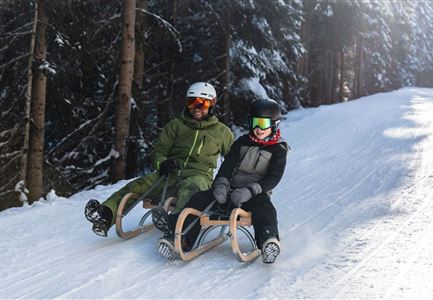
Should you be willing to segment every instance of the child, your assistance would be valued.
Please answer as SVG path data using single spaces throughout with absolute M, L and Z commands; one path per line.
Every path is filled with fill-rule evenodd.
M 280 248 L 277 224 L 277 213 L 270 200 L 271 190 L 276 187 L 284 173 L 288 145 L 280 136 L 278 126 L 281 116 L 279 105 L 273 100 L 258 100 L 252 104 L 249 118 L 250 126 L 250 132 L 240 137 L 235 141 L 221 166 L 211 189 L 194 194 L 185 207 L 190 207 L 202 211 L 212 202 L 216 200 L 215 206 L 219 205 L 228 204 L 233 207 L 239 207 L 252 213 L 252 224 L 254 229 L 257 246 L 262 251 L 262 262 L 267 263 L 273 263 L 280 252 Z M 168 215 L 162 208 L 153 209 L 152 217 L 155 226 L 166 234 L 158 242 L 159 252 L 170 260 L 176 258 L 173 245 L 175 224 L 179 214 Z M 187 251 L 191 249 L 201 230 L 200 223 L 196 222 L 189 232 L 184 235 L 183 249 Z M 184 222 L 185 229 L 196 217 L 189 216 Z

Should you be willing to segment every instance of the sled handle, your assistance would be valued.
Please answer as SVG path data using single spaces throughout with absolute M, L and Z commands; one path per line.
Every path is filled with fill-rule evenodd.
M 260 255 L 260 251 L 255 247 L 250 253 L 244 254 L 240 249 L 237 237 L 237 232 L 238 226 L 251 226 L 251 213 L 247 212 L 241 208 L 237 208 L 232 211 L 230 218 L 230 231 L 231 244 L 233 253 L 239 261 L 243 262 L 247 262 L 251 261 L 255 259 Z M 238 222 L 238 216 L 240 216 L 240 220 Z
M 141 233 L 151 230 L 153 228 L 153 224 L 150 224 L 146 226 L 136 228 L 136 229 L 129 231 L 123 231 L 122 222 L 123 217 L 128 213 L 125 213 L 124 215 L 123 211 L 126 204 L 130 201 L 141 197 L 137 194 L 133 193 L 127 193 L 122 199 L 119 205 L 116 217 L 116 222 L 115 224 L 116 228 L 116 232 L 119 237 L 126 239 L 132 238 L 140 234 Z M 131 208 L 132 209 L 139 201 L 138 202 L 137 200 Z

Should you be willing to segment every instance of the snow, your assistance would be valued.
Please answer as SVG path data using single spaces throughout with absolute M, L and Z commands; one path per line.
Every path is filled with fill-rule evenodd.
M 54 74 L 56 74 L 56 70 L 54 69 L 53 64 L 52 66 L 49 62 L 45 61 L 44 62 L 43 64 L 39 66 L 39 69 L 42 71 L 47 71 L 47 73 Z
M 241 85 L 244 86 L 245 89 L 249 90 L 259 97 L 265 99 L 269 98 L 264 87 L 260 84 L 260 79 L 256 77 L 252 77 L 254 78 L 246 79 L 245 78 L 241 80 Z
M 263 265 L 259 259 L 252 263 L 240 263 L 233 257 L 228 241 L 189 263 L 178 261 L 170 263 L 157 254 L 156 242 L 160 234 L 155 230 L 130 240 L 120 240 L 112 228 L 107 238 L 100 238 L 92 233 L 90 223 L 85 220 L 82 209 L 90 198 L 102 200 L 128 182 L 122 181 L 110 186 L 99 186 L 92 190 L 80 192 L 67 199 L 58 197 L 53 190 L 46 199 L 32 205 L 0 211 L 0 245 L 2 252 L 0 259 L 0 298 L 124 298 L 276 298 L 280 299 L 295 298 L 432 298 L 433 256 L 433 89 L 405 88 L 389 93 L 383 93 L 335 105 L 292 111 L 281 124 L 282 133 L 291 146 L 285 175 L 273 194 L 273 201 L 278 211 L 282 253 L 273 265 Z M 144 213 L 138 209 L 128 215 L 131 227 Z

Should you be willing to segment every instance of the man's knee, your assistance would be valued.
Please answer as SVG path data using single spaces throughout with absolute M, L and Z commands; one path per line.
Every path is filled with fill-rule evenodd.
M 186 205 L 186 207 L 193 208 L 201 211 L 205 209 L 213 200 L 212 194 L 209 190 L 207 191 L 203 191 L 195 193 L 190 199 Z

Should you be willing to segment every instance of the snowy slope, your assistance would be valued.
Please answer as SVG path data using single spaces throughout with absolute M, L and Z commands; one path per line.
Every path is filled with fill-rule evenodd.
M 285 175 L 272 197 L 279 214 L 279 225 L 283 250 L 275 265 L 263 265 L 260 260 L 244 265 L 234 259 L 228 241 L 188 264 L 180 261 L 169 263 L 157 254 L 155 243 L 160 234 L 154 231 L 131 240 L 119 240 L 113 229 L 107 238 L 99 238 L 90 231 L 91 225 L 83 217 L 83 207 L 88 199 L 95 198 L 102 200 L 124 185 L 126 181 L 110 186 L 100 186 L 93 190 L 79 193 L 66 200 L 51 193 L 46 200 L 27 207 L 10 209 L 0 213 L 0 298 L 337 298 L 433 298 L 433 286 L 429 283 L 433 274 L 433 89 L 406 88 L 393 92 L 374 95 L 359 100 L 341 104 L 291 112 L 281 126 L 283 134 L 292 146 Z M 129 221 L 137 222 L 143 212 L 135 210 Z

